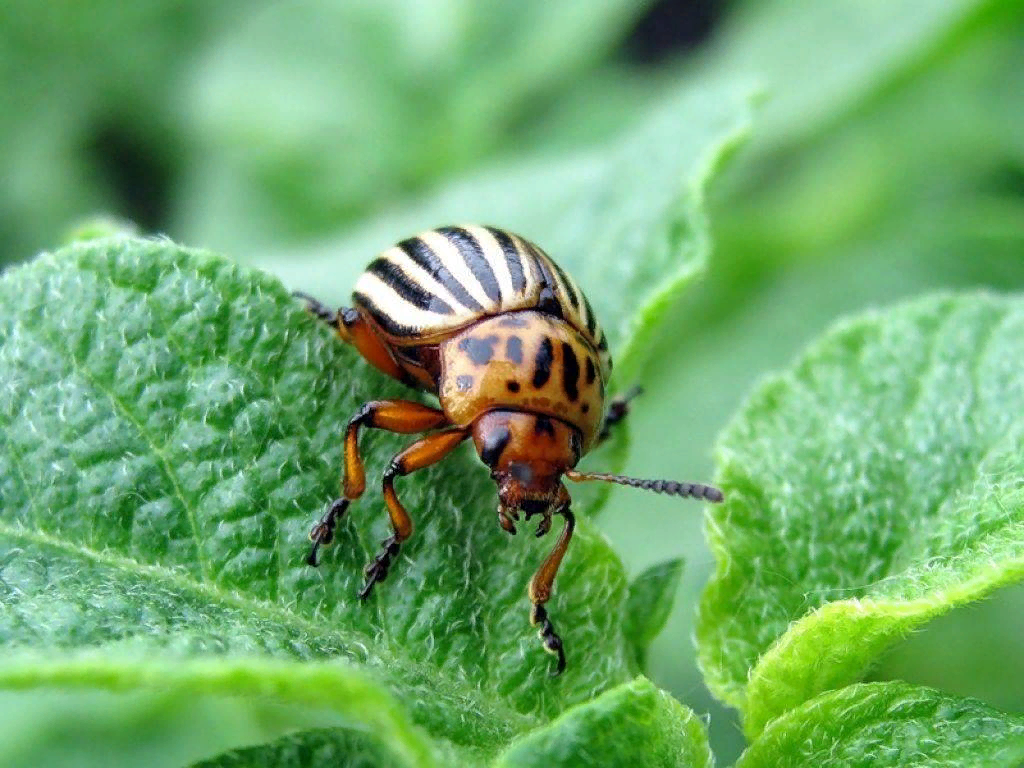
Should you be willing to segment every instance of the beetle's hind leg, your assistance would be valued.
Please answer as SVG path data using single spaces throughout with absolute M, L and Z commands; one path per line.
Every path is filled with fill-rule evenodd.
M 570 508 L 570 501 L 563 487 L 563 497 L 555 513 L 562 515 L 565 519 L 564 527 L 555 546 L 533 577 L 529 585 L 528 594 L 532 605 L 530 617 L 531 625 L 539 627 L 538 635 L 543 643 L 545 650 L 557 656 L 557 664 L 553 675 L 557 676 L 563 672 L 566 666 L 566 658 L 562 639 L 555 631 L 544 604 L 549 600 L 556 574 L 571 540 L 575 525 L 575 518 Z M 550 517 L 546 517 L 538 530 L 538 534 L 546 533 L 550 525 Z
M 412 520 L 398 498 L 394 488 L 394 479 L 431 465 L 443 459 L 470 434 L 468 429 L 463 427 L 450 427 L 423 438 L 407 448 L 394 457 L 383 477 L 383 492 L 394 534 L 382 542 L 382 551 L 365 569 L 366 581 L 358 596 L 363 600 L 368 598 L 375 584 L 386 579 L 392 560 L 398 553 L 401 544 L 412 534 L 413 526 Z
M 605 441 L 610 435 L 613 427 L 623 421 L 630 411 L 630 401 L 644 392 L 641 386 L 634 386 L 625 393 L 612 399 L 609 405 L 602 428 L 597 439 L 598 444 Z
M 365 403 L 347 424 L 344 441 L 344 459 L 343 496 L 333 502 L 328 510 L 318 523 L 314 525 L 310 533 L 312 545 L 306 560 L 309 565 L 317 566 L 320 547 L 328 544 L 332 541 L 337 523 L 345 513 L 350 503 L 360 497 L 365 489 L 365 471 L 358 445 L 360 427 L 376 428 L 403 434 L 412 434 L 440 427 L 450 423 L 442 411 L 416 402 L 401 400 L 382 400 Z

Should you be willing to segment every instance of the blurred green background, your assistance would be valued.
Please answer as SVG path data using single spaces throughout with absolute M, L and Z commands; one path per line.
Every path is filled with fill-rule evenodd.
M 931 290 L 986 286 L 1004 292 L 1024 287 L 1024 3 L 964 0 L 715 2 L 376 0 L 69 2 L 6 1 L 0 13 L 0 259 L 12 264 L 59 243 L 81 217 L 105 211 L 189 245 L 210 247 L 241 261 L 271 267 L 290 285 L 308 284 L 310 266 L 349 236 L 456 179 L 542 161 L 612 140 L 671 92 L 739 79 L 757 84 L 762 95 L 753 134 L 712 187 L 709 204 L 715 243 L 708 274 L 683 299 L 643 378 L 647 393 L 632 414 L 626 472 L 704 481 L 713 475 L 713 439 L 759 376 L 783 365 L 839 315 Z M 734 719 L 702 687 L 691 638 L 696 598 L 712 566 L 694 507 L 616 490 L 600 523 L 632 571 L 683 554 L 688 563 L 673 617 L 651 652 L 651 676 L 699 713 L 711 713 L 712 744 L 720 763 L 730 762 L 743 743 Z M 930 684 L 1014 711 L 1024 710 L 1024 590 L 1017 588 L 943 618 L 893 652 L 876 676 Z M 337 264 L 317 281 L 322 293 L 343 298 L 369 254 Z

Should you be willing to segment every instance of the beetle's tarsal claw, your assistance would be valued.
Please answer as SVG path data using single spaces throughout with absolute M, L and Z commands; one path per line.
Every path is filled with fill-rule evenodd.
M 531 623 L 535 626 L 541 626 L 537 636 L 541 639 L 544 648 L 547 652 L 557 656 L 557 662 L 555 670 L 551 674 L 552 678 L 558 676 L 566 669 L 566 660 L 562 638 L 556 633 L 544 607 L 540 605 L 534 605 L 531 614 Z
M 392 559 L 398 554 L 400 547 L 398 540 L 393 536 L 382 542 L 383 551 L 364 569 L 365 581 L 364 585 L 358 594 L 361 601 L 365 601 L 371 594 L 375 584 L 386 581 Z
M 344 498 L 339 498 L 334 501 L 323 516 L 312 528 L 309 535 L 312 545 L 306 560 L 307 565 L 318 567 L 319 561 L 318 556 L 320 547 L 328 545 L 333 541 L 335 530 L 338 522 L 344 515 L 349 505 L 350 501 Z
M 312 567 L 318 567 L 319 563 L 318 556 L 318 550 L 319 548 L 318 543 L 314 542 L 311 547 L 309 553 L 306 558 L 306 563 Z

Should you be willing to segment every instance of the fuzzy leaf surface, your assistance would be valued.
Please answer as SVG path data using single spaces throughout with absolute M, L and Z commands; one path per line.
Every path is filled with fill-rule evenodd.
M 785 768 L 812 765 L 827 768 L 857 765 L 900 768 L 916 766 L 950 766 L 980 765 L 1016 768 L 1024 758 L 1024 717 L 1003 713 L 973 699 L 953 696 L 925 687 L 898 682 L 855 685 L 827 693 L 805 703 L 771 722 L 736 764 L 736 768 Z
M 712 768 L 713 759 L 708 747 L 704 724 L 695 714 L 643 677 L 605 692 L 594 700 L 569 711 L 547 726 L 536 730 L 514 743 L 495 763 L 500 768 L 528 768 L 534 766 L 588 766 L 610 768 L 643 765 L 648 766 Z
M 755 737 L 765 723 L 821 692 L 854 682 L 898 639 L 927 620 L 1024 576 L 1024 302 L 1018 297 L 970 294 L 933 296 L 845 321 L 812 346 L 789 372 L 770 379 L 756 391 L 723 436 L 717 453 L 727 503 L 710 514 L 709 533 L 718 568 L 704 595 L 698 633 L 702 666 L 715 693 L 743 712 L 747 734 Z
M 525 535 L 512 540 L 495 524 L 493 483 L 468 445 L 440 465 L 398 482 L 399 494 L 419 525 L 389 575 L 365 605 L 356 598 L 364 566 L 391 529 L 374 486 L 343 521 L 318 570 L 305 565 L 309 525 L 338 491 L 341 427 L 360 404 L 374 398 L 408 396 L 408 390 L 383 378 L 306 313 L 276 280 L 213 256 L 158 241 L 119 237 L 74 245 L 4 275 L 0 287 L 0 494 L 4 500 L 0 524 L 0 642 L 15 661 L 0 671 L 0 684 L 20 690 L 63 688 L 128 693 L 159 688 L 231 700 L 259 693 L 282 705 L 332 711 L 353 726 L 387 734 L 387 748 L 405 765 L 483 762 L 525 731 L 634 677 L 635 652 L 622 625 L 630 590 L 618 559 L 582 515 L 548 610 L 566 642 L 570 668 L 557 680 L 528 620 L 527 581 L 554 542 Z M 378 472 L 409 438 L 373 433 L 362 440 L 367 467 Z M 302 720 L 284 718 L 266 740 L 283 735 Z M 244 729 L 221 748 L 244 746 L 253 736 Z M 343 697 L 350 667 L 357 691 Z M 347 665 L 323 671 L 329 660 Z

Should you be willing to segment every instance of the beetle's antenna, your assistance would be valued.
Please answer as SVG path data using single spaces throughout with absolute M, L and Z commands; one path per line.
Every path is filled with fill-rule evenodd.
M 656 480 L 642 479 L 625 476 L 599 473 L 585 473 L 569 470 L 564 473 L 567 478 L 576 482 L 595 480 L 615 483 L 658 493 L 683 497 L 690 497 L 715 502 L 720 502 L 724 501 L 724 495 L 720 489 L 707 485 L 666 480 Z

